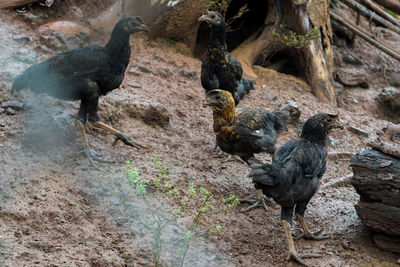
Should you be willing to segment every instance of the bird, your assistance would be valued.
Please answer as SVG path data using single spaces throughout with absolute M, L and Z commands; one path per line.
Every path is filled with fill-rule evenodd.
M 240 62 L 235 58 L 231 56 L 226 47 L 226 27 L 224 18 L 218 11 L 205 11 L 198 21 L 206 23 L 210 28 L 210 33 L 208 43 L 208 48 L 205 56 L 203 57 L 201 67 L 201 83 L 206 92 L 216 89 L 222 89 L 228 91 L 233 95 L 236 106 L 242 98 L 252 90 L 254 90 L 254 81 L 249 78 L 243 78 L 243 71 Z
M 205 105 L 211 107 L 213 111 L 213 129 L 216 135 L 216 144 L 222 151 L 233 155 L 237 155 L 246 163 L 250 166 L 250 159 L 255 160 L 254 154 L 264 152 L 271 154 L 275 153 L 275 146 L 279 134 L 287 129 L 286 123 L 290 123 L 294 124 L 298 123 L 301 113 L 296 103 L 290 102 L 282 106 L 279 110 L 270 112 L 254 107 L 244 107 L 236 108 L 233 97 L 228 91 L 217 89 L 209 91 L 206 95 L 206 101 Z M 251 209 L 262 204 L 266 208 L 265 198 L 262 194 L 261 190 L 258 190 L 258 201 L 245 201 L 254 204 L 245 210 Z
M 38 94 L 43 93 L 62 100 L 80 100 L 80 105 L 76 120 L 76 125 L 80 133 L 83 140 L 84 148 L 83 152 L 89 160 L 90 164 L 94 166 L 93 160 L 103 161 L 103 159 L 90 150 L 86 133 L 85 126 L 87 121 L 96 127 L 101 128 L 110 133 L 116 136 L 116 141 L 121 140 L 127 145 L 138 148 L 142 147 L 140 144 L 134 141 L 127 135 L 100 121 L 98 113 L 98 103 L 100 97 L 119 87 L 124 78 L 124 74 L 130 60 L 131 50 L 129 42 L 130 35 L 142 31 L 149 32 L 148 26 L 144 23 L 140 17 L 126 17 L 117 22 L 112 32 L 109 40 L 105 46 L 94 45 L 86 46 L 58 54 L 40 63 L 33 65 L 28 68 L 14 79 L 11 89 L 11 94 L 24 89 L 29 89 Z
M 275 202 L 281 206 L 281 220 L 288 244 L 289 253 L 287 259 L 296 261 L 301 264 L 307 266 L 302 258 L 319 255 L 299 255 L 295 249 L 291 233 L 292 217 L 294 212 L 303 229 L 303 237 L 306 239 L 316 240 L 328 238 L 325 236 L 317 236 L 321 232 L 312 233 L 308 227 L 304 218 L 304 215 L 307 205 L 319 188 L 320 180 L 326 170 L 326 160 L 327 156 L 326 147 L 328 136 L 332 129 L 337 128 L 344 129 L 337 114 L 319 113 L 309 118 L 304 124 L 299 139 L 289 141 L 284 144 L 275 152 L 271 164 L 266 163 L 261 165 L 259 162 L 251 162 L 249 176 L 251 177 L 256 189 L 261 189 L 266 196 L 272 198 Z

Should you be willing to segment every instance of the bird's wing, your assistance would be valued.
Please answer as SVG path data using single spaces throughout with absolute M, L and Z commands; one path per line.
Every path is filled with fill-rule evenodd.
M 284 123 L 276 114 L 262 110 L 257 108 L 247 107 L 243 107 L 241 108 L 237 108 L 238 114 L 237 118 L 235 122 L 237 128 L 241 130 L 241 136 L 252 139 L 257 138 L 261 138 L 269 136 L 270 138 L 267 139 L 266 140 L 267 144 L 271 142 L 271 138 L 275 139 L 277 136 L 276 128 L 280 128 L 279 129 L 283 127 Z
M 327 154 L 325 150 L 315 146 L 311 148 L 306 150 L 303 157 L 303 168 L 305 177 L 309 177 L 311 178 L 316 177 L 321 178 L 324 173 L 326 169 L 326 156 Z
M 228 67 L 230 73 L 232 73 L 233 77 L 236 81 L 240 81 L 242 78 L 243 72 L 241 64 L 236 58 L 232 57 L 229 54 L 229 60 L 227 65 L 227 69 Z
M 292 178 L 290 179 L 298 179 L 299 175 L 305 177 L 311 178 L 316 177 L 321 178 L 326 169 L 326 151 L 322 148 L 312 144 L 302 142 L 298 140 L 291 140 L 283 145 L 277 152 L 274 157 L 273 161 L 277 163 L 284 169 L 285 169 L 287 173 L 291 174 Z
M 55 73 L 60 74 L 66 76 L 72 76 L 81 77 L 96 73 L 101 69 L 108 68 L 109 56 L 104 48 L 100 46 L 89 46 L 80 48 L 56 55 L 41 63 L 41 65 L 44 65 L 49 73 Z
M 245 140 L 249 140 L 250 142 L 256 138 L 262 138 L 266 133 L 264 128 L 266 122 L 265 115 L 263 111 L 257 108 L 249 107 L 243 107 L 241 108 L 237 108 L 238 115 L 236 117 L 233 125 L 237 130 L 238 134 Z
M 216 74 L 216 73 L 213 72 L 213 68 L 212 63 L 207 56 L 202 60 L 201 73 L 201 83 L 203 88 L 207 91 L 220 88 L 219 84 L 219 80 Z

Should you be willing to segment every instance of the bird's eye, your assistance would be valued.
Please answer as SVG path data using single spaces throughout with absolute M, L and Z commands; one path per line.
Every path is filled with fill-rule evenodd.
M 215 15 L 211 15 L 211 18 L 214 19 L 217 17 Z
M 219 96 L 218 94 L 216 97 L 217 100 L 221 98 L 220 94 Z
M 330 122 L 333 120 L 330 118 L 328 118 L 327 121 Z

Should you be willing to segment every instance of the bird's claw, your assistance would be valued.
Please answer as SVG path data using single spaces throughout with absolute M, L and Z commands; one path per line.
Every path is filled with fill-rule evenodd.
M 85 155 L 88 158 L 90 165 L 91 166 L 97 170 L 101 170 L 96 166 L 97 165 L 93 162 L 96 161 L 104 163 L 115 163 L 115 161 L 107 160 L 103 159 L 99 154 L 93 152 L 88 148 L 86 148 L 79 153 L 81 153 Z
M 329 236 L 327 235 L 319 235 L 322 231 L 322 229 L 319 229 L 319 230 L 313 233 L 303 233 L 296 237 L 295 239 L 297 240 L 302 238 L 308 240 L 321 240 L 329 238 Z
M 127 145 L 134 147 L 138 149 L 140 148 L 144 148 L 144 146 L 139 143 L 138 143 L 134 141 L 127 135 L 123 133 L 119 133 L 121 134 L 116 135 L 116 138 L 113 145 L 115 145 L 116 144 L 118 140 L 120 140 Z
M 299 255 L 296 251 L 289 251 L 288 257 L 285 259 L 288 261 L 294 261 L 300 264 L 301 265 L 305 266 L 309 266 L 309 265 L 301 259 L 305 258 L 310 258 L 317 257 L 321 257 L 321 255 L 316 253 L 303 254 Z
M 240 201 L 243 202 L 252 204 L 250 206 L 246 208 L 241 210 L 242 212 L 246 212 L 255 208 L 262 207 L 264 207 L 266 211 L 268 211 L 268 207 L 267 202 L 269 202 L 269 199 L 264 195 L 263 194 L 262 198 L 254 200 L 250 200 L 244 199 Z

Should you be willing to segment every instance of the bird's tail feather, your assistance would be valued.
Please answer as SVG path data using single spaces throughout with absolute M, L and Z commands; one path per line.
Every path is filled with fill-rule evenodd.
M 25 73 L 18 75 L 14 80 L 11 89 L 11 94 L 15 94 L 14 93 L 23 89 L 27 87 L 26 77 Z
M 275 184 L 275 180 L 273 174 L 272 176 L 273 169 L 271 164 L 263 164 L 255 163 L 250 165 L 251 170 L 248 176 L 252 178 L 253 183 L 258 183 L 269 186 L 274 186 Z
M 237 89 L 237 96 L 240 101 L 246 94 L 248 94 L 251 90 L 255 90 L 255 89 L 254 85 L 255 81 L 249 78 L 243 78 L 239 83 Z

